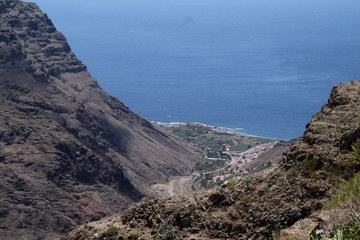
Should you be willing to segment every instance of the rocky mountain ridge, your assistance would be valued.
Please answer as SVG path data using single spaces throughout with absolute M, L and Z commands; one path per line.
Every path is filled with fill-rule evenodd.
M 0 239 L 51 239 L 79 224 L 100 218 L 126 208 L 129 204 L 146 196 L 154 196 L 149 187 L 152 184 L 165 182 L 172 176 L 189 174 L 194 164 L 201 156 L 200 152 L 195 148 L 154 125 L 133 112 L 121 102 L 105 93 L 87 71 L 85 67 L 72 52 L 64 36 L 56 30 L 51 21 L 35 4 L 16 0 L 0 0 L 0 7 L 0 160 Z
M 321 111 L 314 116 L 307 126 L 304 135 L 296 141 L 284 155 L 277 168 L 264 174 L 253 176 L 217 189 L 180 196 L 144 201 L 138 203 L 124 212 L 102 220 L 81 226 L 64 236 L 60 240 L 91 239 L 127 239 L 136 234 L 135 239 L 236 239 L 242 240 L 255 239 L 260 240 L 264 239 L 299 240 L 310 239 L 310 234 L 316 231 L 325 234 L 335 226 L 349 221 L 350 214 L 345 204 L 343 208 L 328 212 L 320 210 L 329 197 L 333 195 L 336 189 L 336 182 L 343 182 L 359 171 L 357 163 L 348 161 L 348 157 L 352 150 L 352 146 L 359 141 L 360 133 L 360 81 L 353 82 L 338 85 L 333 88 L 328 103 L 323 106 Z M 360 217 L 360 210 L 357 201 L 354 205 L 353 211 Z

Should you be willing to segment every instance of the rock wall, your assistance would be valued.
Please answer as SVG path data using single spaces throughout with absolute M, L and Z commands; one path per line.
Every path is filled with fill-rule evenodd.
M 13 0 L 1 0 L 0 5 L 0 187 L 0 239 L 51 239 L 70 230 L 74 226 L 90 220 L 95 220 L 126 208 L 129 204 L 146 196 L 154 196 L 149 187 L 152 184 L 165 182 L 172 176 L 189 174 L 194 163 L 201 157 L 198 150 L 152 124 L 133 112 L 121 102 L 105 93 L 87 71 L 85 67 L 72 52 L 64 36 L 56 30 L 51 21 L 35 4 Z

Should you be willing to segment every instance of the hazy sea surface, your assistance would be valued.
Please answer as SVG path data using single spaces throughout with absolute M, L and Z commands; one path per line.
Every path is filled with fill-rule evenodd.
M 88 69 L 106 91 L 118 98 L 136 112 L 153 121 L 166 122 L 200 122 L 229 128 L 242 128 L 241 133 L 287 139 L 299 137 L 305 129 L 305 125 L 327 100 L 332 86 L 341 82 L 360 79 L 360 0 L 304 0 L 300 1 L 286 0 L 75 0 L 34 0 L 47 13 L 59 30 L 65 34 L 74 52 L 87 65 Z

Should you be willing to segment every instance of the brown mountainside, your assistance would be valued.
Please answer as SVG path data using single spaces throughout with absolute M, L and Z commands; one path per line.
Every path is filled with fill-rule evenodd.
M 262 240 L 271 239 L 278 234 L 278 229 L 284 229 L 278 239 L 285 240 L 309 240 L 311 232 L 317 228 L 323 233 L 332 229 L 338 218 L 342 217 L 349 218 L 351 212 L 346 212 L 340 216 L 338 212 L 347 211 L 346 209 L 328 212 L 322 211 L 318 212 L 329 197 L 334 191 L 334 183 L 342 180 L 351 178 L 359 169 L 358 165 L 349 165 L 348 158 L 352 145 L 357 142 L 360 136 L 360 80 L 335 86 L 332 91 L 328 103 L 323 106 L 321 112 L 317 113 L 308 124 L 304 135 L 295 142 L 285 154 L 277 168 L 264 174 L 250 177 L 242 180 L 234 185 L 229 184 L 224 187 L 205 192 L 199 192 L 186 195 L 145 201 L 139 203 L 120 214 L 81 226 L 64 236 L 61 240 L 90 239 L 127 239 L 128 235 L 139 235 L 138 239 L 234 239 L 247 240 L 251 239 Z M 352 211 L 360 217 L 359 200 Z
M 189 174 L 194 163 L 200 156 L 198 150 L 155 126 L 130 110 L 121 102 L 105 93 L 87 71 L 85 67 L 71 51 L 64 36 L 56 30 L 51 21 L 35 4 L 16 0 L 0 0 L 0 180 L 0 239 L 50 239 L 69 230 L 76 225 L 105 216 L 124 209 L 132 202 L 140 200 L 143 196 L 154 196 L 148 185 L 164 182 L 172 176 Z

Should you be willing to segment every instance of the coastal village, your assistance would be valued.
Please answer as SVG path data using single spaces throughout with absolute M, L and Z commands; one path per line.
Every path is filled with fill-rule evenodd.
M 243 178 L 249 175 L 267 168 L 275 164 L 269 161 L 263 161 L 257 164 L 257 159 L 264 153 L 273 148 L 280 140 L 247 135 L 240 133 L 232 129 L 217 127 L 200 123 L 162 123 L 160 126 L 170 131 L 174 134 L 195 145 L 203 149 L 206 153 L 205 162 L 198 162 L 195 167 L 193 174 L 194 182 L 193 186 L 194 190 L 206 189 L 221 185 L 231 179 Z
M 256 162 L 257 158 L 267 151 L 274 147 L 279 141 L 273 141 L 275 142 L 266 143 L 256 146 L 248 150 L 243 152 L 239 151 L 230 151 L 228 150 L 222 153 L 231 156 L 231 161 L 227 161 L 224 165 L 224 167 L 210 171 L 194 172 L 194 178 L 196 178 L 199 183 L 197 188 L 210 188 L 216 186 L 222 185 L 227 181 L 231 179 L 238 179 L 243 178 L 251 174 L 256 173 L 257 167 L 252 165 Z M 270 161 L 263 164 L 264 169 L 274 165 Z

